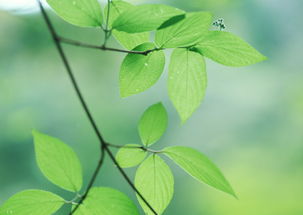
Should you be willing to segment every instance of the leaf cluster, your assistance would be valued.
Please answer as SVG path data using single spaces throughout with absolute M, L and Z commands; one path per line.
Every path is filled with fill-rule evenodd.
M 207 157 L 198 151 L 189 147 L 177 146 L 168 147 L 158 151 L 149 148 L 154 144 L 162 137 L 166 130 L 168 122 L 168 118 L 166 110 L 161 103 L 157 103 L 148 108 L 143 114 L 138 124 L 138 130 L 141 140 L 141 144 L 128 144 L 120 148 L 116 155 L 116 159 L 121 167 L 126 168 L 135 167 L 139 166 L 136 171 L 135 178 L 135 186 L 158 214 L 162 214 L 172 199 L 174 191 L 174 177 L 170 168 L 163 159 L 164 156 L 170 159 L 191 176 L 199 181 L 224 192 L 235 196 L 233 189 L 215 164 L 210 161 Z M 135 215 L 140 213 L 134 202 L 127 196 L 121 192 L 115 189 L 106 187 L 92 187 L 89 191 L 87 196 L 82 203 L 83 195 L 81 195 L 83 175 L 81 163 L 75 152 L 66 144 L 60 140 L 37 131 L 33 131 L 34 142 L 36 158 L 37 163 L 42 173 L 50 182 L 67 191 L 74 193 L 75 197 L 71 200 L 66 200 L 56 194 L 42 190 L 27 190 L 17 193 L 5 202 L 0 208 L 0 215 L 12 214 L 17 215 L 31 214 L 48 215 L 53 214 L 65 204 L 72 205 L 72 208 L 79 204 L 78 209 L 74 214 L 79 215 L 111 214 L 114 215 Z M 138 195 L 138 200 L 146 214 L 154 214 Z
M 96 27 L 102 29 L 105 34 L 105 41 L 101 47 L 105 50 L 107 40 L 112 36 L 125 48 L 127 53 L 121 65 L 119 79 L 120 93 L 122 97 L 127 97 L 146 91 L 158 81 L 163 73 L 166 61 L 165 49 L 173 49 L 170 57 L 167 86 L 169 97 L 177 111 L 183 123 L 189 118 L 200 105 L 204 98 L 207 85 L 207 77 L 205 57 L 224 65 L 237 67 L 250 65 L 267 59 L 263 55 L 239 37 L 229 32 L 209 30 L 213 20 L 213 15 L 208 12 L 186 12 L 180 9 L 161 4 L 153 4 L 133 5 L 125 1 L 119 0 L 108 1 L 103 10 L 98 0 L 47 0 L 48 4 L 61 18 L 70 23 L 82 27 Z M 137 167 L 134 182 L 137 189 L 153 208 L 155 213 L 137 193 L 138 201 L 147 215 L 162 214 L 172 199 L 174 191 L 174 177 L 170 167 L 165 161 L 169 159 L 196 180 L 236 197 L 234 190 L 216 165 L 201 152 L 186 146 L 170 146 L 157 151 L 151 148 L 164 134 L 168 125 L 168 114 L 162 103 L 157 103 L 146 109 L 138 123 L 138 132 L 142 143 L 120 146 L 108 144 L 119 149 L 116 155 L 117 164 L 122 168 Z M 38 215 L 50 215 L 54 213 L 65 204 L 70 204 L 72 208 L 78 207 L 74 214 L 79 215 L 138 215 L 139 211 L 134 202 L 127 196 L 116 189 L 105 187 L 94 187 L 88 190 L 86 196 L 81 195 L 83 180 L 81 163 L 75 152 L 66 144 L 56 138 L 34 131 L 33 134 L 37 164 L 43 174 L 49 181 L 63 189 L 75 193 L 75 198 L 71 200 L 65 200 L 56 194 L 42 190 L 28 190 L 15 194 L 0 207 L 0 215 L 22 215 L 27 214 Z
M 33 131 L 36 159 L 37 163 L 42 173 L 50 182 L 67 191 L 74 193 L 75 197 L 71 200 L 65 200 L 61 197 L 53 193 L 42 190 L 27 190 L 17 193 L 5 202 L 0 208 L 0 215 L 23 215 L 27 214 L 36 215 L 51 215 L 61 208 L 64 204 L 68 204 L 74 207 L 78 204 L 82 197 L 80 193 L 82 186 L 82 181 L 83 177 L 81 164 L 79 159 L 75 152 L 65 143 L 58 139 L 41 133 L 37 131 Z M 93 215 L 102 214 L 125 215 L 138 215 L 139 213 L 135 205 L 126 195 L 119 191 L 108 187 L 92 187 L 84 201 L 80 204 L 78 210 L 73 214 L 78 215 Z
M 103 14 L 100 6 L 96 0 L 83 1 L 79 0 L 49 0 L 47 1 L 57 14 L 69 23 L 83 27 L 100 27 L 110 32 L 117 41 L 128 50 L 141 51 L 151 51 L 146 55 L 141 55 L 130 53 L 126 56 L 121 65 L 119 79 L 120 93 L 122 97 L 126 97 L 143 92 L 153 86 L 159 79 L 163 73 L 166 59 L 163 50 L 169 48 L 174 49 L 170 59 L 167 86 L 169 97 L 180 116 L 182 123 L 186 121 L 200 105 L 204 98 L 207 85 L 207 75 L 206 70 L 205 57 L 224 65 L 237 67 L 250 65 L 267 59 L 264 56 L 243 40 L 229 32 L 221 31 L 211 31 L 210 28 L 213 22 L 213 15 L 208 12 L 187 12 L 167 5 L 159 4 L 145 4 L 136 6 L 121 0 L 115 0 L 111 1 L 105 6 Z M 151 40 L 151 32 L 156 36 Z

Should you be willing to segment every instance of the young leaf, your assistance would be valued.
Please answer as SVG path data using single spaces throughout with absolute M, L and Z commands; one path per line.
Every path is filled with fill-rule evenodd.
M 140 192 L 155 210 L 159 215 L 161 215 L 164 211 L 170 202 L 173 196 L 174 186 L 174 179 L 172 173 L 170 169 L 167 165 L 158 155 L 152 155 L 142 163 L 137 170 L 135 178 L 135 184 L 137 188 Z M 141 197 L 137 196 L 140 204 L 144 210 L 147 215 L 155 215 L 146 205 L 140 198 Z
M 228 193 L 236 197 L 236 196 L 230 184 L 225 178 L 221 172 L 216 166 L 215 164 L 210 161 L 207 157 L 198 151 L 191 148 L 179 146 L 175 146 L 173 147 L 168 147 L 163 150 L 165 154 L 183 169 L 190 175 L 196 179 L 224 192 Z
M 53 10 L 63 19 L 71 24 L 83 27 L 92 27 L 101 26 L 102 24 L 102 16 L 101 7 L 97 0 L 47 0 L 48 3 Z
M 184 14 L 184 11 L 166 5 L 158 4 L 146 4 L 144 5 L 140 5 L 128 10 L 123 13 L 115 20 L 113 24 L 113 28 L 122 31 L 130 33 L 135 33 L 151 31 L 156 29 L 162 25 L 166 21 L 173 17 Z
M 16 194 L 6 201 L 0 208 L 0 214 L 3 215 L 50 215 L 56 212 L 64 203 L 64 199 L 50 192 L 45 191 L 41 190 L 26 190 Z
M 160 29 L 156 32 L 156 43 L 158 47 L 170 48 L 183 47 L 193 45 L 197 43 L 202 37 L 208 31 L 212 21 L 212 17 L 211 13 L 205 12 L 195 12 L 191 13 L 187 13 L 184 19 L 168 27 Z
M 168 88 L 169 96 L 178 112 L 181 118 L 182 122 L 186 121 L 198 107 L 202 101 L 204 97 L 207 84 L 207 78 L 206 73 L 205 62 L 202 56 L 198 53 L 183 48 L 179 48 L 174 50 L 172 54 L 169 69 L 169 73 Z
M 67 145 L 58 139 L 54 138 L 38 132 L 33 130 L 36 158 L 37 162 L 40 169 L 46 178 L 53 183 L 58 186 L 64 189 L 69 191 L 76 192 L 80 190 L 82 186 L 82 168 L 79 160 L 77 156 L 73 150 Z
M 119 150 L 116 155 L 116 159 L 122 168 L 126 168 L 133 167 L 141 163 L 145 158 L 147 154 L 147 152 L 140 148 L 141 146 L 139 145 L 133 144 L 129 144 L 125 147 L 120 149 Z M 138 148 L 135 148 L 136 147 Z
M 247 43 L 240 38 L 228 32 L 220 31 L 209 31 L 203 38 L 195 47 L 201 54 L 221 64 L 229 66 L 244 66 L 254 64 L 267 59 L 267 58 L 260 53 Z
M 89 192 L 87 197 L 74 214 L 77 215 L 139 215 L 138 210 L 132 201 L 123 193 L 114 189 L 105 187 L 93 187 Z
M 154 85 L 160 77 L 163 71 L 165 62 L 165 57 L 163 51 L 160 50 L 151 52 L 147 55 L 135 54 L 128 54 L 122 63 L 120 71 L 120 93 L 122 97 L 126 97 L 132 95 L 137 94 L 144 91 Z M 153 49 L 156 47 L 151 43 L 145 43 L 138 46 L 133 50 L 140 51 L 144 51 Z
M 112 32 L 113 35 L 118 42 L 127 49 L 130 50 L 141 44 L 149 41 L 149 38 L 150 34 L 148 32 L 138 33 L 131 34 L 113 29 Z M 108 21 L 109 27 L 111 27 L 114 20 L 122 13 L 135 7 L 135 6 L 127 2 L 118 0 L 120 1 L 111 1 L 110 6 L 109 20 Z M 108 6 L 107 4 L 104 10 L 104 16 L 107 17 L 108 10 Z
M 108 22 L 109 27 L 111 28 L 113 23 L 117 18 L 118 17 L 124 12 L 128 10 L 133 9 L 135 6 L 125 1 L 119 0 L 114 0 L 110 2 L 110 10 L 109 17 L 108 14 L 108 7 L 109 5 L 107 4 L 104 9 L 104 17 L 108 17 Z
M 166 110 L 162 103 L 158 103 L 149 107 L 143 114 L 139 122 L 138 126 L 139 134 L 141 138 L 143 145 L 148 146 L 152 145 L 153 144 L 159 140 L 165 131 L 167 127 L 168 122 L 168 118 Z
M 150 41 L 150 35 L 148 32 L 138 33 L 134 33 L 132 34 L 120 31 L 118 31 L 114 29 L 112 32 L 113 35 L 118 42 L 124 47 L 129 50 L 131 50 L 138 46 L 139 45 Z

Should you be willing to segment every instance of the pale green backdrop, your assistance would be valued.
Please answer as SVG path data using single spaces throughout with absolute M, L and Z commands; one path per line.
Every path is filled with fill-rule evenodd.
M 207 61 L 208 73 L 208 83 L 207 96 L 198 111 L 182 127 L 176 112 L 168 98 L 165 85 L 167 77 L 165 73 L 156 85 L 144 93 L 124 99 L 119 98 L 118 81 L 119 65 L 125 55 L 119 53 L 115 53 L 64 46 L 74 69 L 78 80 L 96 119 L 108 141 L 118 144 L 135 143 L 139 142 L 136 124 L 144 108 L 161 100 L 169 111 L 169 129 L 156 147 L 160 148 L 169 145 L 185 145 L 195 147 L 209 156 L 221 168 L 236 190 L 239 200 L 201 184 L 190 178 L 177 167 L 173 168 L 176 178 L 174 199 L 164 214 L 174 215 L 303 215 L 303 64 L 302 55 L 303 39 L 302 16 L 303 4 L 302 0 L 281 1 L 273 0 L 167 0 L 164 2 L 188 11 L 207 10 L 212 11 L 216 18 L 224 18 L 228 30 L 244 38 L 270 59 L 266 62 L 243 68 L 229 68 Z M 33 128 L 60 138 L 72 146 L 81 158 L 87 181 L 95 166 L 98 156 L 98 142 L 80 106 L 41 16 L 27 11 L 0 11 L 0 203 L 4 202 L 8 197 L 21 190 L 32 188 L 47 189 L 70 198 L 68 193 L 63 192 L 47 181 L 39 171 L 35 162 L 31 132 Z M 97 43 L 101 41 L 101 32 L 91 29 L 78 29 L 51 15 L 61 35 L 84 41 Z M 97 182 L 99 185 L 112 186 L 128 193 L 135 200 L 135 196 L 108 159 Z M 66 208 L 57 213 L 63 215 Z M 128 173 L 132 175 L 134 171 L 129 169 Z M 112 40 L 111 46 L 118 45 Z M 2 0 L 0 7 L 6 4 Z

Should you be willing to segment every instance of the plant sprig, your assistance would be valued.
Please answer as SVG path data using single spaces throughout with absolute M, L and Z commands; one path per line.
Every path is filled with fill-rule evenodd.
M 188 12 L 162 4 L 147 4 L 136 6 L 121 0 L 108 0 L 103 14 L 100 5 L 97 0 L 46 0 L 52 9 L 63 19 L 71 24 L 83 27 L 98 27 L 104 32 L 104 42 L 100 45 L 93 45 L 59 36 L 41 2 L 37 0 L 42 14 L 78 98 L 100 144 L 100 154 L 98 163 L 82 195 L 78 195 L 83 186 L 83 176 L 81 163 L 77 155 L 69 146 L 58 139 L 41 133 L 37 131 L 33 132 L 37 163 L 41 171 L 48 180 L 63 189 L 75 193 L 75 198 L 69 201 L 55 194 L 40 190 L 27 190 L 14 195 L 0 207 L 0 215 L 22 215 L 26 214 L 39 215 L 51 215 L 65 204 L 73 204 L 69 215 L 92 214 L 134 215 L 139 215 L 139 211 L 130 198 L 116 189 L 93 186 L 104 163 L 105 156 L 108 155 L 126 181 L 134 191 L 142 208 L 147 215 L 159 215 L 163 213 L 173 197 L 174 189 L 174 177 L 171 170 L 162 157 L 167 157 L 198 181 L 236 197 L 234 190 L 217 166 L 202 153 L 189 147 L 179 146 L 173 146 L 158 150 L 154 150 L 151 146 L 157 143 L 164 134 L 168 125 L 168 115 L 164 105 L 160 102 L 152 105 L 144 111 L 138 123 L 138 132 L 142 143 L 119 145 L 109 143 L 105 140 L 85 100 L 62 46 L 64 44 L 107 51 L 119 52 L 127 54 L 121 65 L 119 83 L 121 96 L 126 97 L 143 92 L 153 86 L 159 79 L 163 72 L 165 64 L 164 50 L 173 49 L 169 67 L 168 94 L 183 123 L 187 121 L 204 99 L 207 83 L 205 56 L 226 66 L 245 66 L 265 60 L 264 56 L 240 38 L 228 32 L 224 32 L 225 26 L 223 19 L 213 22 L 212 14 L 208 12 Z M 125 49 L 108 47 L 107 44 L 112 35 Z M 134 183 L 123 169 L 137 167 Z M 212 22 L 221 31 L 209 31 Z M 150 41 L 150 31 L 155 31 L 155 41 Z M 111 148 L 119 149 L 115 156 Z

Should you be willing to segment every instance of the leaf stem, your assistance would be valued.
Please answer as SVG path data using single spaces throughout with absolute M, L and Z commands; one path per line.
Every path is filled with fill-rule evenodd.
M 77 200 L 83 198 L 81 197 L 83 196 L 78 193 L 77 192 L 73 199 L 69 200 L 65 200 L 65 203 L 68 204 L 75 204 L 73 203 L 79 204 L 76 202 Z
M 87 196 L 96 179 L 99 172 L 103 163 L 104 156 L 104 152 L 106 152 L 117 167 L 120 172 L 124 178 L 141 199 L 152 212 L 156 215 L 158 214 L 143 196 L 137 189 L 120 165 L 119 165 L 110 149 L 108 147 L 107 143 L 104 139 L 91 113 L 79 87 L 64 51 L 56 32 L 42 4 L 40 0 L 37 0 L 40 10 L 48 28 L 51 34 L 56 47 L 65 67 L 74 89 L 79 100 L 81 104 L 98 139 L 100 143 L 101 155 L 96 169 L 88 185 L 85 193 L 79 202 L 83 202 Z M 78 204 L 72 211 L 70 214 L 71 215 L 77 210 L 80 204 Z
M 159 150 L 154 150 L 150 148 L 142 146 L 137 146 L 125 145 L 121 146 L 123 145 L 117 145 L 109 143 L 106 144 L 110 147 L 117 148 L 127 148 L 132 149 L 130 148 L 137 149 L 141 149 L 145 151 L 150 152 L 154 154 L 161 153 L 163 153 L 163 151 Z
M 110 12 L 111 0 L 107 0 L 108 8 L 107 6 L 107 10 L 106 25 L 106 30 L 109 30 L 109 22 Z
M 107 42 L 111 35 L 111 30 L 109 30 L 109 25 L 110 9 L 111 1 L 109 0 L 107 0 L 107 10 L 106 25 L 104 31 L 105 35 L 104 40 L 103 47 L 106 47 Z
M 163 152 L 162 150 L 154 150 L 149 148 L 143 147 L 141 147 L 142 149 L 148 152 L 150 152 L 154 154 L 164 153 Z

